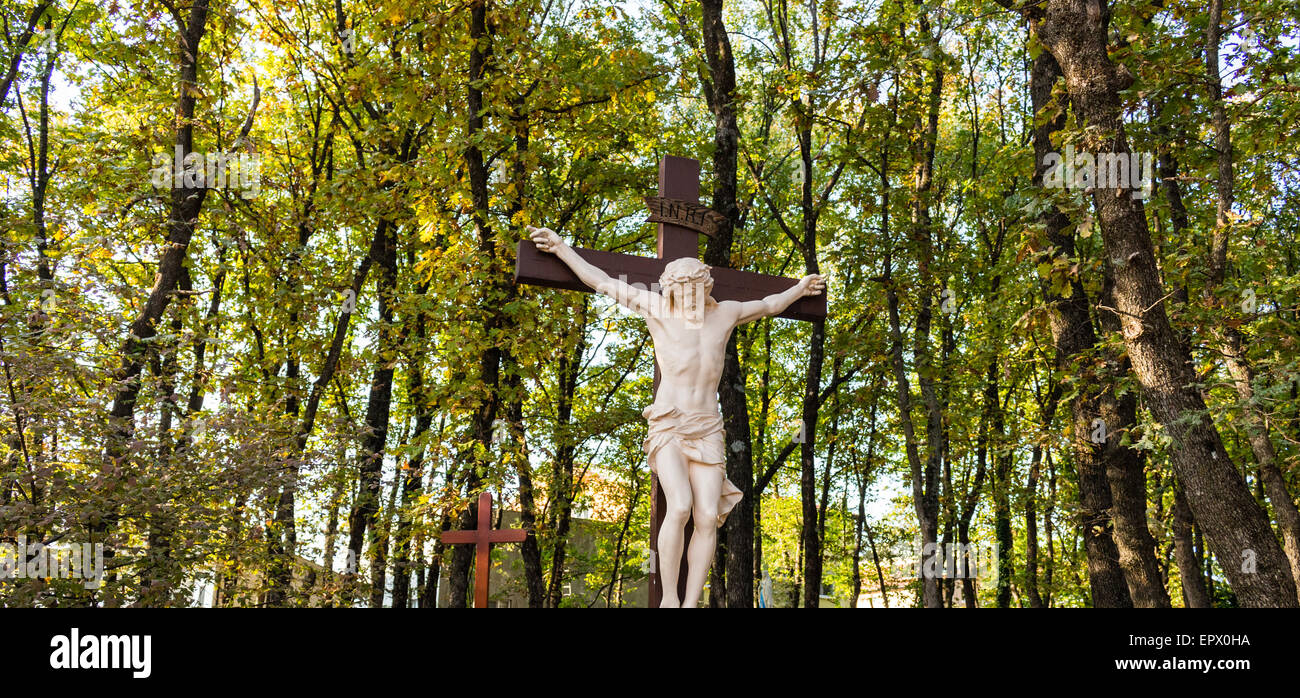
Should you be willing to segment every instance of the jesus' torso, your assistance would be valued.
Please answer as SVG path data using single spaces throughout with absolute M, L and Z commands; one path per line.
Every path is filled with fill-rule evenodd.
M 660 381 L 655 394 L 654 406 L 674 407 L 685 412 L 701 412 L 714 413 L 719 412 L 717 390 L 724 363 L 726 346 L 734 325 L 735 310 L 731 301 L 707 303 L 703 319 L 698 322 L 689 322 L 679 314 L 651 312 L 644 316 L 654 345 L 655 356 L 660 372 Z

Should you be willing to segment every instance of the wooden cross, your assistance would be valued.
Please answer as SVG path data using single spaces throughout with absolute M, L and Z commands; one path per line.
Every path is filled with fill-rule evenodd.
M 526 539 L 527 531 L 520 529 L 504 529 L 492 530 L 491 525 L 492 517 L 491 512 L 492 498 L 489 492 L 484 491 L 480 494 L 477 509 L 477 530 L 446 531 L 442 533 L 441 540 L 446 544 L 476 544 L 475 590 L 474 608 L 486 608 L 488 603 L 490 564 L 490 547 L 492 543 L 521 542 Z
M 699 234 L 710 230 L 707 219 L 696 216 L 700 231 L 668 222 L 658 222 L 657 258 L 649 258 L 574 247 L 574 251 L 581 257 L 614 278 L 649 289 L 655 287 L 666 264 L 674 259 L 699 256 Z M 557 256 L 539 251 L 530 239 L 523 239 L 517 246 L 516 282 L 564 289 L 592 292 Z M 787 290 L 800 280 L 714 266 L 710 272 L 714 283 L 711 295 L 716 300 L 750 301 Z M 698 205 L 700 164 L 697 160 L 667 155 L 659 164 L 659 194 L 661 198 Z M 660 490 L 657 477 L 652 475 L 650 549 L 655 562 L 651 564 L 649 606 L 657 609 L 662 597 L 657 560 L 658 553 L 657 534 L 665 516 L 666 500 Z M 799 320 L 814 321 L 826 318 L 826 293 L 800 298 L 778 316 Z M 692 526 L 688 521 L 679 577 L 679 597 L 684 595 L 687 576 L 686 556 Z M 664 221 L 663 209 L 651 203 L 652 219 Z M 656 365 L 655 386 L 659 384 L 659 371 Z

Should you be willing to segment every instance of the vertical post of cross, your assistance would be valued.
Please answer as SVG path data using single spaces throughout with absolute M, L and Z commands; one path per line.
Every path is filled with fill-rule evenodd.
M 659 162 L 659 196 L 674 199 L 698 203 L 700 188 L 700 164 L 698 160 L 675 156 L 666 156 Z M 662 600 L 663 590 L 658 572 L 661 565 L 666 564 L 658 556 L 658 532 L 666 513 L 666 499 L 659 486 L 658 478 L 652 474 L 650 548 L 653 560 L 649 577 L 649 606 L 656 609 Z M 699 232 L 670 223 L 658 223 L 657 252 L 659 258 L 670 260 L 686 257 L 697 257 L 699 253 Z M 678 580 L 678 598 L 684 597 L 688 571 L 686 556 L 694 523 L 688 519 L 683 543 Z M 654 382 L 656 392 L 660 381 L 660 372 L 656 362 Z

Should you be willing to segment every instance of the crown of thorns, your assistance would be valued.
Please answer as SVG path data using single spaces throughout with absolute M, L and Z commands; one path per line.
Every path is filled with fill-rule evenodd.
M 710 266 L 705 264 L 694 258 L 684 257 L 673 261 L 667 264 L 660 278 L 660 285 L 664 287 L 677 283 L 691 283 L 711 281 Z

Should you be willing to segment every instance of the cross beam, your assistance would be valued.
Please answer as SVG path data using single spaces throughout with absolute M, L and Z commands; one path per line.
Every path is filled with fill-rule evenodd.
M 577 254 L 612 277 L 633 284 L 641 284 L 648 289 L 657 284 L 664 266 L 670 261 L 684 257 L 697 257 L 699 253 L 699 231 L 661 221 L 658 225 L 657 259 L 574 247 Z M 592 292 L 557 256 L 539 251 L 531 241 L 525 238 L 517 246 L 515 283 Z M 800 280 L 714 266 L 710 272 L 715 284 L 710 295 L 716 300 L 756 300 L 787 290 Z M 698 204 L 700 164 L 697 160 L 667 155 L 659 164 L 659 197 Z M 650 551 L 652 555 L 649 606 L 658 608 L 662 595 L 658 572 L 658 532 L 665 518 L 666 500 L 660 490 L 657 477 L 652 476 Z M 823 320 L 827 313 L 827 295 L 823 293 L 815 296 L 805 296 L 788 307 L 779 317 L 808 321 Z M 684 595 L 687 576 L 686 554 L 693 525 L 687 522 L 679 578 L 679 596 Z M 659 382 L 659 371 L 656 365 L 655 388 Z
M 517 253 L 516 283 L 587 292 L 591 292 L 557 256 L 539 251 L 530 239 L 518 242 Z M 742 301 L 752 300 L 782 292 L 799 282 L 795 279 L 713 266 L 710 272 L 715 284 L 710 294 L 717 301 L 733 300 Z M 657 284 L 666 264 L 674 258 L 652 258 L 574 247 L 574 251 L 585 260 L 616 278 L 648 289 Z M 826 294 L 802 297 L 777 316 L 796 320 L 813 321 L 826 317 Z
M 477 507 L 477 525 L 475 530 L 446 531 L 441 534 L 441 541 L 446 544 L 476 544 L 475 589 L 474 608 L 486 608 L 488 603 L 490 564 L 490 546 L 495 543 L 522 542 L 527 538 L 527 531 L 520 529 L 491 529 L 492 515 L 492 498 L 489 492 L 484 491 L 480 494 Z

